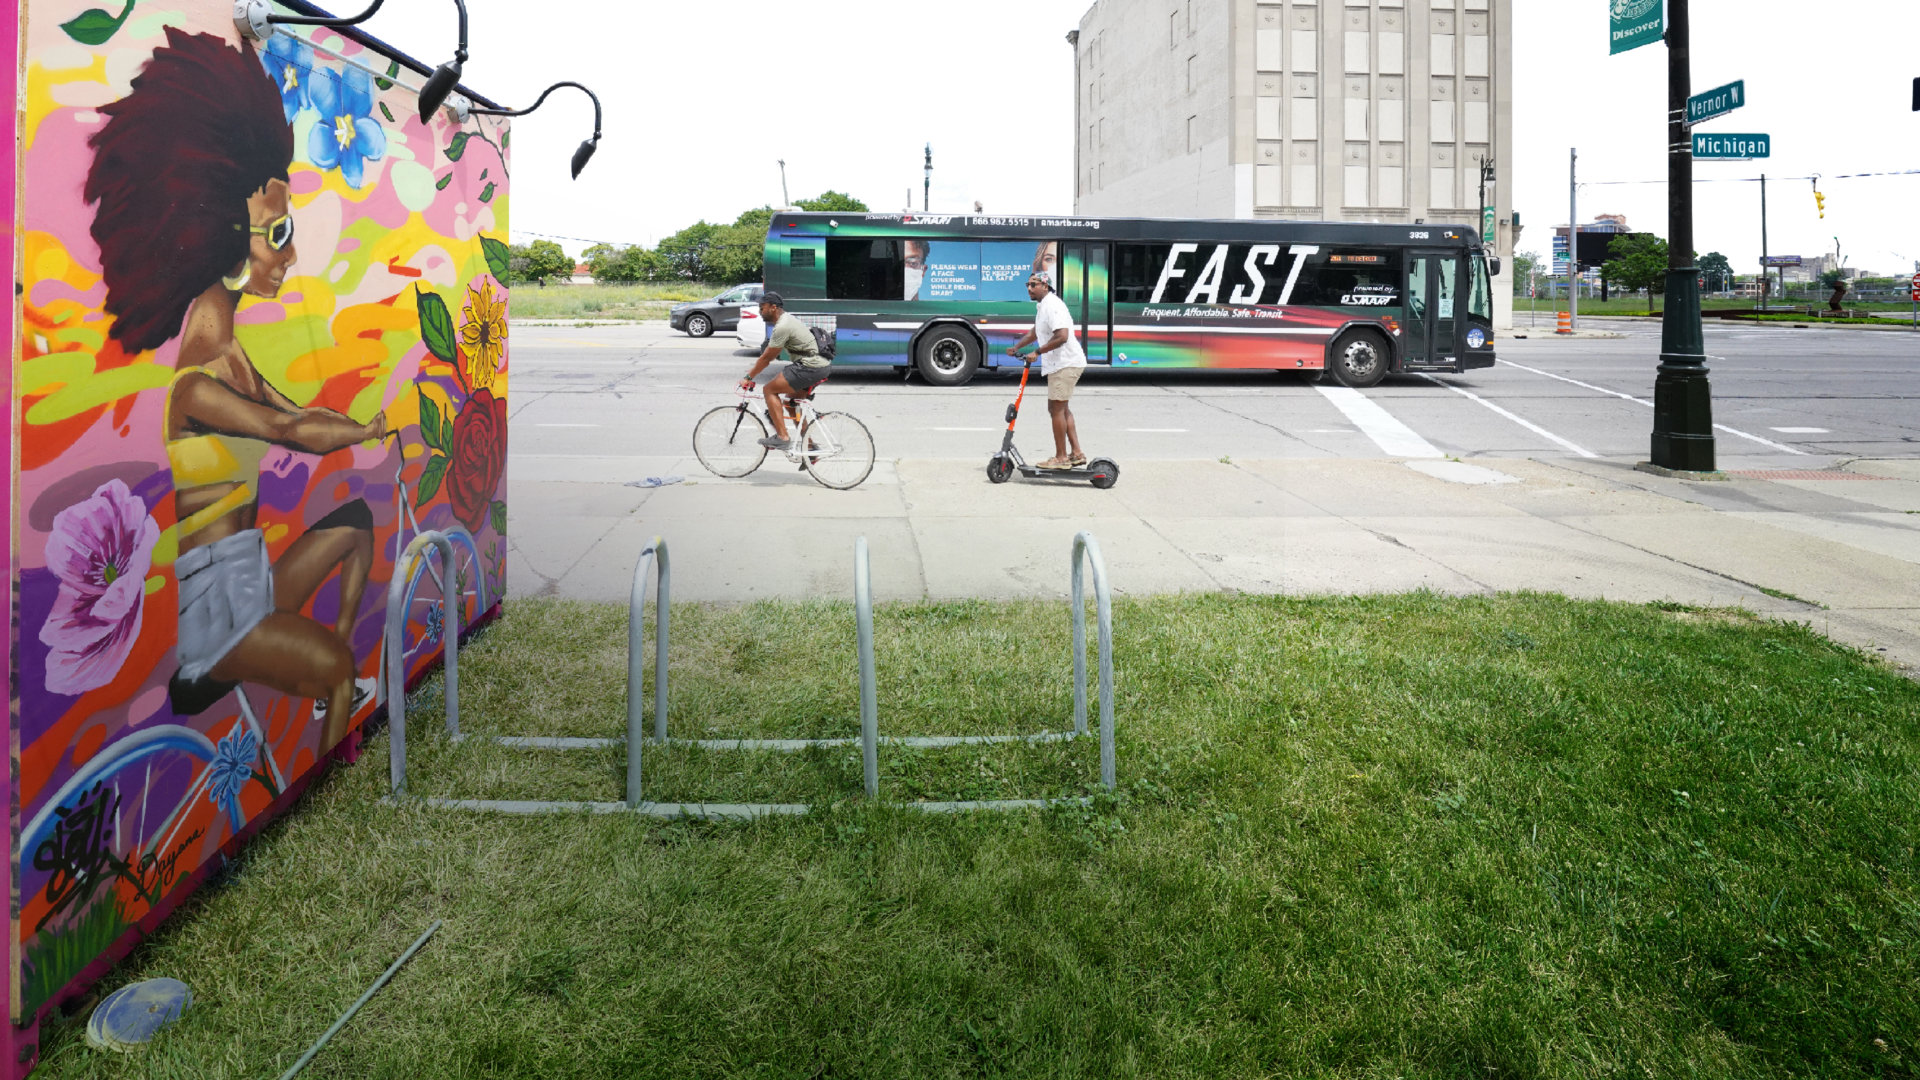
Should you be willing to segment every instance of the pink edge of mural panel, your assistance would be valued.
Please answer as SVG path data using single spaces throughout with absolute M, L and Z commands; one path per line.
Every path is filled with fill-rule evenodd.
M 6 567 L 3 599 L 7 622 L 5 696 L 7 704 L 10 763 L 7 777 L 6 828 L 0 830 L 0 856 L 8 870 L 6 883 L 9 913 L 4 958 L 8 1019 L 0 1045 L 0 1076 L 24 1076 L 34 1064 L 32 1030 L 17 1031 L 11 1019 L 19 1012 L 17 896 L 18 880 L 12 855 L 12 838 L 19 825 L 19 798 L 12 778 L 18 774 L 18 730 L 13 678 L 14 634 L 14 535 L 19 515 L 14 502 L 18 462 L 13 382 L 19 347 L 19 240 L 16 189 L 21 180 L 18 87 L 22 52 L 19 26 L 24 0 L 6 0 L 7 16 L 0 28 L 0 54 L 7 56 L 14 75 L 6 80 L 3 126 L 10 155 L 9 175 L 0 187 L 0 219 L 6 226 L 5 253 L 9 277 L 5 318 L 6 363 L 0 367 L 0 402 L 5 408 L 5 462 L 0 467 L 0 498 L 8 509 L 7 527 L 0 534 L 0 564 Z
M 320 49 L 284 33 L 258 45 L 237 39 L 226 0 L 178 0 L 170 18 L 80 26 L 65 1 L 6 0 L 16 15 L 3 30 L 38 108 L 21 132 L 5 216 L 24 280 L 8 315 L 10 459 L 7 470 L 12 776 L 7 854 L 13 892 L 8 957 L 12 1014 L 0 1078 L 31 1069 L 37 1019 L 81 996 L 229 857 L 294 802 L 331 759 L 351 759 L 364 726 L 383 718 L 373 692 L 388 583 L 408 540 L 425 530 L 462 526 L 474 540 L 460 551 L 460 625 L 479 626 L 498 613 L 505 587 L 506 295 L 490 271 L 505 258 L 508 192 L 505 155 L 462 154 L 466 142 L 505 143 L 506 120 L 419 121 L 411 90 L 378 86 L 361 65 L 384 69 L 387 57 L 319 31 Z M 166 243 L 168 274 L 153 274 L 126 221 L 160 220 L 154 203 L 217 206 L 199 237 L 247 229 L 245 256 Z M 411 683 L 439 662 L 447 599 L 430 579 L 409 592 L 405 648 Z M 234 595 L 264 596 L 258 615 L 310 644 L 279 666 L 251 669 L 243 646 L 262 623 L 230 603 Z M 296 439 L 226 414 L 210 425 L 198 410 L 254 407 L 297 412 L 304 426 Z M 211 191 L 210 173 L 171 170 L 185 138 L 203 161 L 218 155 L 253 190 Z M 225 334 L 216 350 L 181 336 L 185 321 Z M 200 575 L 215 577 L 227 609 L 207 615 Z M 184 281 L 173 297 L 147 283 Z

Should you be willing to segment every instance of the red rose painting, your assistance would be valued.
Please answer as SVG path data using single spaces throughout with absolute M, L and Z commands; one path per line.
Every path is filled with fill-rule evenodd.
M 454 516 L 471 532 L 477 534 L 487 522 L 504 468 L 507 449 L 507 403 L 487 389 L 478 389 L 470 396 L 461 408 L 454 421 L 451 454 L 446 476 L 446 486 Z

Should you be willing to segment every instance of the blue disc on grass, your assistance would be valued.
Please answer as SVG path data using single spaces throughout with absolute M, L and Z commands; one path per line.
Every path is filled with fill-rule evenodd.
M 192 993 L 185 983 L 171 978 L 157 978 L 129 984 L 107 996 L 94 1010 L 87 1025 L 87 1041 L 96 1047 L 126 1053 L 150 1041 L 159 1029 L 177 1019 L 192 1002 Z

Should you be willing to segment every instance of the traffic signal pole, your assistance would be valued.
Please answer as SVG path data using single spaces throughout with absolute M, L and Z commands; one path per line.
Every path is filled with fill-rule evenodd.
M 1667 307 L 1663 316 L 1662 349 L 1656 377 L 1650 464 L 1658 470 L 1686 474 L 1710 474 L 1716 472 L 1710 384 L 1705 361 L 1699 290 L 1694 260 L 1692 218 L 1692 145 L 1685 114 L 1690 90 L 1689 20 L 1688 0 L 1667 0 L 1667 44 L 1669 52 L 1669 266 L 1666 285 Z

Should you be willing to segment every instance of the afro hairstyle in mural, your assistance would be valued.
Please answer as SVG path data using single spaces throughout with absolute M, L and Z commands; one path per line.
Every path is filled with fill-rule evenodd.
M 248 199 L 273 179 L 288 180 L 294 145 L 277 87 L 247 42 L 236 48 L 209 34 L 190 34 L 168 26 L 166 45 L 156 50 L 123 98 L 99 109 L 108 121 L 87 141 L 95 153 L 83 190 L 85 201 L 99 204 L 90 233 L 99 247 L 107 296 L 104 308 L 116 319 L 109 333 L 132 352 L 154 349 L 177 335 L 191 302 L 249 256 Z

